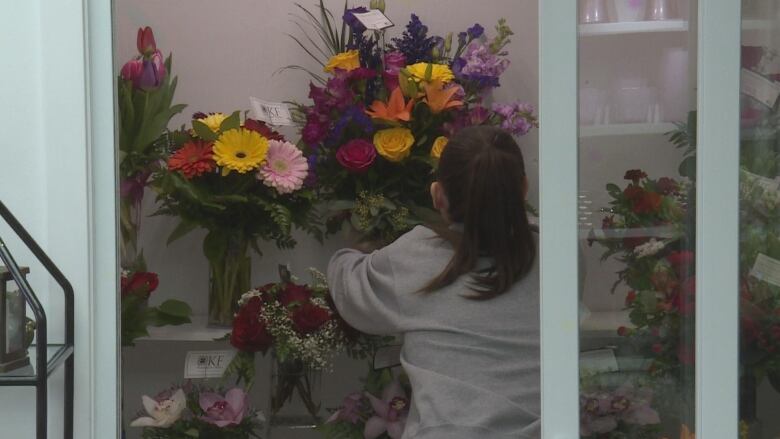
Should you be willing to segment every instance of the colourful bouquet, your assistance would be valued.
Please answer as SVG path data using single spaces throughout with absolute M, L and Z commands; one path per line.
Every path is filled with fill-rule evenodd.
M 600 439 L 618 439 L 630 437 L 640 439 L 657 438 L 658 427 L 661 421 L 658 412 L 652 407 L 653 399 L 653 390 L 644 386 L 637 386 L 629 382 L 617 387 L 604 385 L 597 383 L 591 379 L 584 379 L 580 395 L 580 431 L 581 437 Z
M 490 104 L 490 91 L 500 85 L 500 77 L 510 65 L 505 48 L 510 42 L 511 30 L 503 19 L 499 21 L 494 38 L 488 38 L 482 26 L 476 24 L 453 39 L 452 33 L 444 37 L 429 35 L 427 28 L 415 14 L 401 36 L 386 45 L 383 31 L 369 32 L 355 15 L 367 8 L 345 9 L 341 26 L 337 26 L 331 12 L 320 2 L 318 15 L 302 8 L 321 41 L 307 36 L 310 48 L 297 39 L 300 46 L 320 64 L 328 76 L 311 72 L 310 96 L 313 104 L 298 106 L 302 141 L 308 151 L 321 192 L 330 202 L 329 231 L 339 230 L 345 221 L 367 237 L 389 240 L 428 218 L 432 220 L 428 190 L 437 162 L 450 137 L 463 127 L 471 125 L 498 125 L 517 135 L 524 135 L 537 124 L 533 109 L 528 103 Z
M 258 437 L 258 431 L 264 421 L 263 415 L 250 407 L 248 396 L 244 390 L 237 387 L 225 391 L 195 386 L 189 383 L 167 389 L 153 398 L 146 396 L 142 397 L 144 411 L 131 423 L 131 427 L 143 427 L 142 438 L 147 439 L 183 439 L 202 438 L 247 439 L 251 437 Z
M 389 368 L 378 371 L 371 369 L 365 381 L 365 385 L 362 390 L 351 393 L 345 397 L 342 404 L 319 429 L 327 439 L 401 439 L 410 407 L 411 389 L 405 375 L 396 377 Z
M 320 407 L 314 396 L 313 387 L 316 383 L 318 373 L 331 367 L 332 358 L 343 350 L 355 358 L 365 358 L 384 342 L 386 338 L 363 335 L 349 326 L 339 315 L 329 296 L 327 283 L 323 274 L 312 269 L 313 285 L 297 284 L 286 267 L 280 267 L 281 282 L 248 291 L 239 299 L 239 306 L 229 338 L 232 345 L 240 351 L 226 373 L 235 374 L 250 385 L 253 381 L 254 365 L 254 355 L 257 351 L 264 354 L 273 347 L 274 381 L 272 392 L 271 414 L 275 415 L 296 393 L 312 416 L 316 417 Z
M 292 236 L 293 226 L 320 238 L 319 221 L 313 206 L 315 192 L 304 184 L 309 176 L 309 164 L 300 150 L 262 122 L 251 119 L 242 120 L 239 111 L 228 116 L 220 113 L 196 113 L 190 130 L 182 130 L 171 134 L 172 149 L 165 158 L 167 165 L 156 176 L 154 182 L 161 206 L 157 213 L 176 216 L 182 221 L 169 237 L 169 243 L 198 227 L 208 230 L 203 247 L 204 253 L 210 264 L 211 282 L 209 301 L 209 319 L 211 323 L 230 326 L 237 299 L 250 288 L 250 269 L 249 246 L 261 255 L 258 240 L 273 240 L 279 248 L 292 248 L 297 243 Z
M 190 322 L 191 309 L 186 303 L 176 300 L 167 300 L 157 307 L 148 306 L 149 295 L 157 289 L 159 281 L 157 274 L 150 272 L 132 272 L 124 270 L 121 275 L 121 341 L 123 346 L 132 346 L 137 338 L 149 335 L 146 327 L 151 326 L 182 325 Z
M 165 151 L 167 127 L 172 117 L 187 107 L 181 104 L 172 105 L 178 79 L 171 77 L 172 55 L 165 59 L 156 44 L 152 29 L 146 27 L 138 29 L 137 40 L 138 55 L 123 65 L 117 81 L 119 118 L 119 161 L 121 204 L 122 268 L 139 271 L 137 264 L 143 263 L 137 240 L 140 226 L 140 204 L 150 175 L 156 168 Z
M 678 372 L 680 364 L 691 365 L 693 361 L 693 333 L 695 302 L 694 253 L 688 249 L 692 240 L 685 232 L 689 189 L 686 184 L 666 177 L 654 180 L 641 170 L 628 170 L 624 178 L 631 182 L 623 189 L 613 184 L 607 185 L 607 190 L 613 199 L 602 225 L 602 230 L 594 240 L 607 249 L 602 259 L 614 256 L 624 264 L 618 275 L 616 286 L 623 281 L 630 289 L 625 301 L 633 328 L 620 327 L 618 331 L 619 335 L 633 338 L 633 346 L 654 359 L 649 369 L 656 375 L 673 371 Z

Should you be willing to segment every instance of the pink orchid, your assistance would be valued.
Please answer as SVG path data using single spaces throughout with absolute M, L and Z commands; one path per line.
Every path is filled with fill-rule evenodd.
M 221 428 L 232 425 L 239 425 L 243 420 L 248 404 L 248 396 L 241 388 L 233 388 L 226 393 L 224 397 L 216 393 L 208 392 L 200 394 L 199 401 L 200 408 L 206 413 L 200 419 L 206 422 L 215 425 Z
M 399 382 L 394 379 L 383 391 L 381 400 L 366 392 L 366 396 L 369 400 L 375 413 L 374 416 L 367 420 L 364 431 L 364 439 L 375 439 L 385 432 L 393 439 L 400 439 L 404 432 L 406 417 L 408 410 L 409 402 Z

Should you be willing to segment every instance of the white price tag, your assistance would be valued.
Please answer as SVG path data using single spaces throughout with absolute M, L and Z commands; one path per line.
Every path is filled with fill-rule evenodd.
M 394 26 L 394 23 L 379 10 L 377 8 L 364 13 L 353 13 L 354 17 L 358 19 L 368 30 L 382 30 Z
M 767 282 L 776 286 L 780 286 L 780 261 L 760 253 L 759 254 L 750 273 L 750 275 L 761 281 Z
M 227 367 L 236 355 L 236 351 L 231 350 L 225 351 L 188 351 L 186 355 L 184 377 L 186 379 L 193 379 L 216 378 L 222 377 Z
M 280 126 L 292 126 L 294 123 L 288 104 L 284 103 L 265 101 L 254 97 L 250 97 L 250 104 L 256 118 L 271 125 Z
M 613 349 L 599 349 L 598 350 L 586 351 L 580 353 L 580 365 L 583 371 L 586 371 L 591 373 L 614 372 L 618 371 L 619 367 Z
M 770 108 L 773 107 L 780 95 L 780 84 L 779 84 L 752 71 L 743 68 L 741 72 L 741 92 L 752 97 Z
M 765 191 L 780 191 L 780 180 L 774 179 L 770 179 L 747 171 L 743 171 L 745 175 L 750 182 L 759 186 Z

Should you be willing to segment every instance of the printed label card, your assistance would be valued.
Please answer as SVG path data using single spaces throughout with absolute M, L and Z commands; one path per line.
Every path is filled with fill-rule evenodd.
M 194 379 L 217 378 L 221 377 L 230 363 L 236 355 L 236 351 L 231 350 L 225 351 L 188 351 L 186 355 L 184 377 L 186 379 Z
M 377 31 L 389 28 L 394 26 L 394 23 L 378 9 L 374 9 L 364 13 L 353 13 L 354 17 L 358 19 L 367 29 Z
M 743 68 L 741 72 L 741 92 L 752 97 L 770 108 L 774 106 L 780 94 L 780 84 L 777 83 L 755 72 Z
M 750 270 L 750 275 L 757 279 L 771 284 L 776 286 L 780 286 L 780 261 L 779 261 L 764 254 L 759 253 L 751 271 Z
M 254 97 L 250 97 L 250 102 L 255 118 L 275 126 L 291 126 L 295 125 L 288 104 L 279 102 L 271 102 L 262 100 Z

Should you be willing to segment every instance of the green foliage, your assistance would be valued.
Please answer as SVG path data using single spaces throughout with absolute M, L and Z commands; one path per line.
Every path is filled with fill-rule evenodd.
M 123 346 L 133 346 L 137 338 L 149 336 L 147 328 L 150 326 L 157 327 L 173 325 L 175 326 L 190 323 L 191 309 L 189 305 L 177 300 L 167 300 L 157 307 L 148 307 L 148 299 L 134 294 L 129 294 L 121 298 L 121 342 Z

